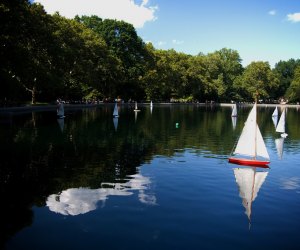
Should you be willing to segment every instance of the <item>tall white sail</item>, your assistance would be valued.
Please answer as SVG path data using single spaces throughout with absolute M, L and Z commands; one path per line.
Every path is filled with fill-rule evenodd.
M 237 105 L 235 104 L 234 103 L 231 116 L 234 117 L 238 116 L 237 115 Z
M 118 117 L 118 110 L 117 103 L 115 103 L 113 114 L 114 117 Z
M 255 199 L 257 197 L 258 193 L 268 174 L 268 172 L 267 171 L 257 172 L 255 168 L 234 168 L 234 173 L 239 190 L 239 194 L 242 199 L 243 206 L 244 206 L 246 210 L 245 212 L 249 220 L 250 220 L 252 207 L 252 203 Z
M 285 133 L 285 109 L 284 109 L 281 115 L 278 123 L 276 128 L 276 132 Z
M 273 112 L 272 116 L 275 117 L 273 116 L 278 116 L 278 110 L 277 105 L 275 109 Z
M 256 120 L 256 104 L 255 104 L 250 112 L 244 127 L 242 131 L 242 133 L 238 141 L 237 145 L 235 149 L 234 154 L 238 154 L 252 157 L 257 158 L 255 157 L 260 156 L 267 159 L 271 159 L 270 158 L 268 153 L 264 142 L 258 126 Z

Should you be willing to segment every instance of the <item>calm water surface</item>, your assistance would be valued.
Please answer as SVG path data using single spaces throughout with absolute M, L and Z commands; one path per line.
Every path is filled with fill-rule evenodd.
M 56 120 L 54 112 L 37 112 L 22 114 L 0 115 L 1 156 L 0 160 L 1 220 L 1 246 L 7 249 L 220 249 L 300 249 L 300 110 L 288 107 L 286 124 L 288 136 L 283 142 L 283 150 L 279 153 L 275 141 L 281 137 L 276 131 L 271 116 L 274 108 L 258 107 L 258 122 L 272 161 L 268 169 L 241 167 L 227 163 L 227 159 L 241 132 L 251 107 L 239 107 L 237 120 L 231 120 L 231 107 L 210 107 L 191 105 L 155 105 L 152 110 L 147 106 L 140 107 L 141 111 L 135 113 L 132 108 L 126 105 L 119 107 L 120 117 L 116 120 L 112 119 L 113 105 L 104 105 L 95 108 L 67 110 L 65 120 Z

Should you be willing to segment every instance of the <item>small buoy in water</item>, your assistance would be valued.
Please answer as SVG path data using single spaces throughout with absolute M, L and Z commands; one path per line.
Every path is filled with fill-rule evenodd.
M 179 123 L 178 122 L 175 124 L 176 128 L 180 127 L 179 126 Z

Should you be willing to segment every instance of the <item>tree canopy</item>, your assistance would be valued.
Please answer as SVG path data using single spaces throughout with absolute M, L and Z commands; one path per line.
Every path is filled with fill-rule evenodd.
M 57 13 L 52 15 L 47 14 L 42 5 L 24 0 L 3 0 L 0 5 L 0 81 L 1 85 L 0 100 L 0 105 L 17 105 L 28 101 L 34 102 L 50 102 L 59 97 L 68 100 L 112 100 L 117 97 L 127 100 L 184 101 L 196 101 L 200 102 L 211 101 L 221 102 L 238 101 L 253 101 L 254 94 L 258 90 L 260 99 L 267 101 L 285 98 L 292 102 L 299 101 L 298 84 L 300 60 L 279 61 L 272 70 L 268 62 L 253 62 L 244 68 L 238 51 L 228 48 L 223 48 L 217 51 L 206 54 L 191 55 L 173 50 L 165 50 L 155 49 L 151 43 L 146 43 L 140 38 L 132 25 L 123 21 L 106 19 L 96 16 L 77 16 L 73 19 L 64 18 Z

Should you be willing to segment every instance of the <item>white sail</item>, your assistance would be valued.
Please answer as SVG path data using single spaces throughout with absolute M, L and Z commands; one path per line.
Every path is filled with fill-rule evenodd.
M 278 158 L 281 160 L 282 159 L 283 151 L 284 138 L 277 138 L 276 140 L 275 138 L 275 143 L 277 151 Z
M 237 116 L 237 105 L 235 104 L 234 103 L 232 111 L 232 115 L 230 116 L 234 117 Z
M 273 116 L 278 116 L 278 110 L 277 105 L 275 109 L 273 112 L 272 116 L 275 117 Z
M 276 128 L 276 132 L 285 133 L 285 109 L 284 109 L 281 115 L 278 123 Z
M 272 116 L 272 120 L 275 128 L 276 130 L 278 120 L 278 116 Z
M 152 109 L 153 105 L 152 100 L 151 99 L 150 106 Z
M 115 103 L 113 114 L 114 117 L 118 117 L 119 115 L 118 114 L 118 110 L 117 103 Z
M 242 133 L 238 141 L 237 145 L 235 149 L 234 154 L 238 154 L 257 158 L 255 157 L 260 156 L 264 158 L 269 159 L 269 155 L 268 153 L 264 142 L 258 126 L 256 122 L 256 104 L 255 104 L 250 112 L 244 127 L 242 131 Z
M 242 199 L 242 203 L 246 210 L 245 212 L 249 220 L 250 220 L 252 207 L 252 202 L 254 201 L 258 194 L 259 190 L 264 182 L 267 176 L 268 172 L 266 171 L 261 172 L 257 172 L 255 168 L 234 168 L 234 173 L 239 190 L 239 194 Z

